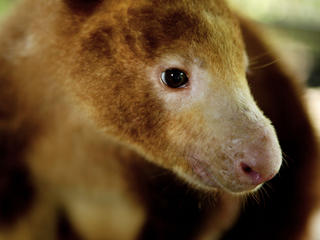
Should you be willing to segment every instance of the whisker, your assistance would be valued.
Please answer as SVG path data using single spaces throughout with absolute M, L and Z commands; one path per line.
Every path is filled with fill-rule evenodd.
M 270 192 L 274 192 L 274 190 L 272 186 L 269 182 L 268 182 L 264 183 L 263 187 L 264 185 L 264 190 L 267 191 L 267 187 L 268 188 Z M 269 197 L 269 194 L 268 195 Z
M 265 68 L 274 64 L 278 62 L 279 60 L 280 59 L 276 59 L 272 61 L 271 62 L 256 66 L 249 66 L 249 70 L 257 70 Z
M 282 157 L 283 163 L 281 167 L 282 168 L 290 168 L 290 163 L 289 165 L 290 158 L 286 153 L 282 151 Z
M 258 60 L 266 56 L 273 56 L 273 54 L 271 52 L 267 51 L 265 52 L 264 52 L 258 55 L 254 56 L 250 56 L 249 58 L 250 62 L 253 62 Z
M 150 179 L 155 180 L 155 179 L 170 175 L 170 173 L 165 171 L 164 171 L 162 172 L 161 172 L 154 174 L 151 176 L 150 175 Z
M 241 201 L 240 200 L 242 210 L 243 210 L 245 211 L 247 207 L 248 205 L 249 207 L 250 195 L 251 194 L 244 194 L 246 195 L 242 195 L 241 198 L 242 198 Z
M 289 164 L 285 156 L 284 155 L 282 159 L 283 161 L 283 166 L 287 168 L 289 168 Z
M 261 204 L 260 191 L 261 190 L 259 190 L 255 192 L 251 195 L 254 201 L 257 205 L 260 205 Z
M 264 207 L 266 203 L 266 199 L 271 199 L 271 197 L 267 190 L 265 185 L 261 187 L 261 193 L 260 191 L 261 197 L 263 199 Z

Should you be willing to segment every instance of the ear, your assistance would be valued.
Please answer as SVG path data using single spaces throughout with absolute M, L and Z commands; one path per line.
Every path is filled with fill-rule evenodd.
M 249 201 L 239 222 L 226 239 L 242 239 L 241 236 L 245 239 L 302 239 L 301 235 L 304 235 L 307 228 L 308 221 L 316 205 L 314 197 L 314 192 L 317 186 L 313 186 L 316 174 L 318 157 L 316 139 L 314 135 L 314 131 L 311 125 L 302 101 L 302 88 L 298 83 L 293 75 L 288 72 L 280 63 L 277 57 L 267 45 L 261 37 L 261 33 L 252 23 L 240 18 L 240 22 L 249 59 L 254 59 L 254 65 L 247 77 L 253 94 L 259 106 L 274 125 L 283 151 L 284 163 L 278 175 L 272 181 L 267 183 L 265 189 L 267 194 L 263 196 L 260 204 L 254 203 Z M 248 238 L 248 229 L 250 229 L 250 237 Z
M 83 14 L 88 15 L 92 14 L 97 7 L 104 1 L 102 0 L 63 0 L 63 1 L 69 9 L 73 12 L 77 14 Z

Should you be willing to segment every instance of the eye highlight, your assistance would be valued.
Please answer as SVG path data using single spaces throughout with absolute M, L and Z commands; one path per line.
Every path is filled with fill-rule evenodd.
M 172 69 L 168 69 L 161 73 L 161 81 L 166 85 L 171 88 L 181 88 L 185 87 L 189 80 L 187 74 L 183 71 L 179 69 L 175 68 L 170 68 Z

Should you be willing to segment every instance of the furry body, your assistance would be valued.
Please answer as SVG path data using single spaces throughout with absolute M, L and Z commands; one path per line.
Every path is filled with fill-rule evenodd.
M 234 145 L 228 150 L 217 148 L 210 142 L 223 142 L 229 127 L 241 143 L 241 148 L 258 148 L 259 154 L 267 160 L 258 171 L 275 174 L 280 162 L 270 162 L 279 150 L 270 124 L 256 106 L 251 96 L 245 77 L 244 45 L 250 58 L 269 51 L 252 26 L 243 19 L 238 20 L 222 1 L 156 1 L 49 1 L 27 0 L 22 2 L 3 25 L 0 35 L 0 118 L 1 187 L 0 192 L 0 239 L 198 239 L 243 238 L 250 239 L 300 239 L 304 236 L 308 218 L 314 205 L 311 182 L 316 164 L 316 149 L 311 127 L 300 100 L 298 89 L 294 81 L 278 63 L 264 69 L 254 70 L 247 76 L 252 93 L 260 107 L 276 128 L 281 147 L 287 156 L 288 164 L 295 167 L 286 168 L 270 183 L 273 189 L 263 208 L 250 202 L 239 220 L 242 198 L 231 193 L 253 190 L 249 176 L 238 176 L 230 156 L 238 148 Z M 180 90 L 179 94 L 149 81 L 158 68 L 166 65 L 184 68 L 190 65 L 191 73 L 198 72 L 204 81 L 214 75 L 216 81 L 210 82 L 210 88 L 219 89 L 212 95 L 221 102 L 212 101 L 203 105 L 200 97 L 187 89 Z M 219 175 L 220 191 L 211 189 L 211 176 Z M 192 149 L 192 156 L 201 156 L 200 163 L 194 162 L 185 149 Z M 214 109 L 217 113 L 201 114 L 206 110 L 204 106 Z M 202 160 L 212 155 L 225 161 Z M 215 118 L 213 130 L 206 122 Z M 266 55 L 265 62 L 273 61 L 273 55 Z M 262 140 L 265 146 L 253 145 Z M 309 202 L 308 206 L 301 206 L 300 202 Z M 206 89 L 194 84 L 194 89 Z M 24 9 L 33 9 L 32 14 Z M 212 138 L 210 130 L 216 134 Z

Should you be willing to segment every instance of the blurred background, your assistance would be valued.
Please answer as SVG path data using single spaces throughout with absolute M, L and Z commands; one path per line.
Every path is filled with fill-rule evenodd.
M 320 86 L 320 0 L 265 0 L 261 1 L 251 0 L 228 0 L 231 6 L 244 15 L 263 25 L 268 33 L 276 48 L 285 56 L 291 67 L 297 71 L 304 80 L 306 80 L 309 86 Z
M 7 12 L 8 7 L 13 3 L 16 1 L 14 0 L 0 0 L 0 12 L 1 16 L 6 10 Z

